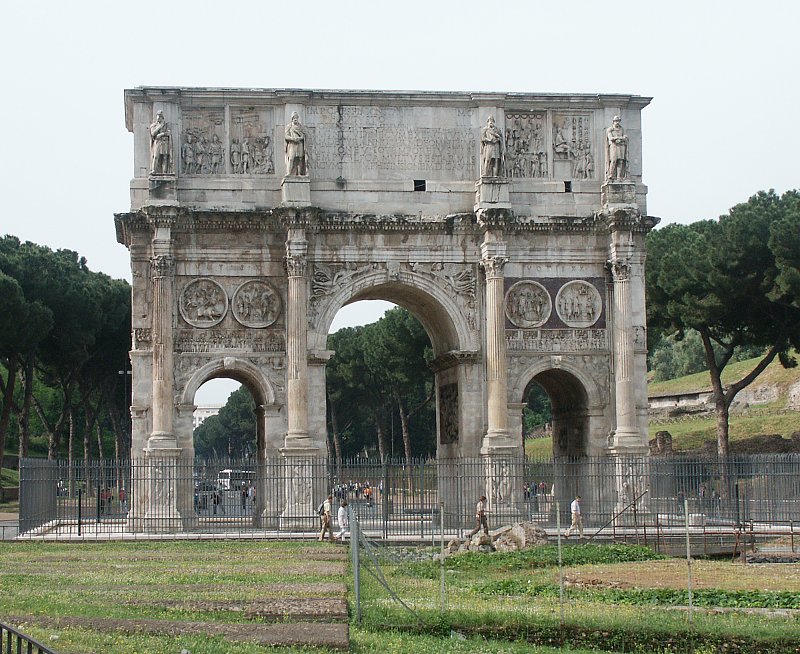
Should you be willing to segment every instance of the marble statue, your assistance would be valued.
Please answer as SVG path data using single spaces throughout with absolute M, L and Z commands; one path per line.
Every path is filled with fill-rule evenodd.
M 285 144 L 287 176 L 304 176 L 308 174 L 307 139 L 306 131 L 300 123 L 298 112 L 293 112 L 291 116 L 291 122 L 285 127 Z
M 151 168 L 150 173 L 155 175 L 164 174 L 171 174 L 172 170 L 171 163 L 171 135 L 168 124 L 164 117 L 163 111 L 159 110 L 153 123 L 149 126 L 149 130 L 151 145 Z
M 502 134 L 496 126 L 494 117 L 490 115 L 487 120 L 486 126 L 481 129 L 481 134 L 480 138 L 481 146 L 481 176 L 488 177 L 501 177 L 504 173 L 504 142 Z
M 612 118 L 612 124 L 606 131 L 606 147 L 607 161 L 606 182 L 619 181 L 624 181 L 629 179 L 628 170 L 628 138 L 621 125 L 621 118 L 617 115 Z

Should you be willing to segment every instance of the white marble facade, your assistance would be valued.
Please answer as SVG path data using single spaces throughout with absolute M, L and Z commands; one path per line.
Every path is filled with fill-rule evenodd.
M 333 317 L 344 304 L 361 299 L 385 299 L 410 309 L 425 325 L 435 349 L 440 458 L 461 456 L 516 457 L 521 454 L 521 408 L 527 386 L 535 380 L 550 393 L 554 409 L 554 451 L 558 454 L 638 454 L 647 450 L 644 237 L 657 221 L 646 215 L 646 188 L 642 182 L 640 114 L 650 98 L 625 95 L 601 95 L 138 88 L 125 91 L 126 125 L 135 137 L 131 211 L 116 215 L 117 239 L 130 250 L 133 279 L 133 455 L 162 450 L 193 456 L 191 416 L 197 387 L 213 376 L 230 376 L 247 384 L 260 408 L 259 455 L 298 458 L 326 455 L 325 390 L 326 335 Z M 306 511 L 288 491 L 285 511 Z M 158 132 L 170 134 L 156 143 L 151 133 L 158 120 Z

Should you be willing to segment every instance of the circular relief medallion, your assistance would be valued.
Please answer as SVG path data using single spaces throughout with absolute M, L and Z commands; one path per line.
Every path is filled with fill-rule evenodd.
M 259 280 L 250 280 L 241 285 L 233 294 L 232 308 L 234 316 L 238 322 L 245 326 L 255 328 L 264 328 L 274 323 L 280 314 L 282 306 L 280 295 L 269 283 Z
M 556 297 L 556 310 L 559 317 L 566 325 L 576 328 L 586 328 L 595 324 L 600 316 L 602 305 L 601 297 L 594 285 L 582 280 L 574 280 L 561 287 Z
M 542 326 L 549 318 L 552 310 L 552 302 L 548 291 L 539 283 L 532 281 L 521 281 L 514 284 L 506 294 L 505 303 L 505 312 L 508 319 L 516 326 L 520 328 L 533 328 Z
M 223 288 L 217 282 L 207 278 L 199 278 L 189 283 L 184 289 L 179 300 L 179 310 L 186 322 L 195 327 L 202 328 L 212 327 L 220 323 L 226 314 L 228 307 L 228 298 Z

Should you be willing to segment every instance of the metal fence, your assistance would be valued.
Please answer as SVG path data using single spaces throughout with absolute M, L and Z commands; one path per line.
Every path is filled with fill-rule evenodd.
M 737 526 L 749 523 L 791 526 L 800 521 L 800 455 L 772 455 L 703 460 L 674 457 L 547 459 L 502 459 L 346 461 L 269 459 L 265 461 L 167 461 L 151 460 L 67 462 L 24 458 L 20 468 L 20 532 L 21 536 L 105 537 L 144 534 L 307 535 L 319 528 L 316 507 L 330 492 L 337 501 L 347 499 L 365 532 L 374 538 L 434 539 L 439 529 L 441 506 L 447 534 L 459 534 L 472 526 L 476 502 L 481 495 L 487 495 L 491 527 L 525 519 L 551 529 L 557 524 L 556 501 L 561 505 L 560 524 L 568 524 L 570 500 L 580 493 L 586 527 L 648 525 L 663 527 L 683 524 L 686 499 L 692 523 L 698 526 Z
M 34 654 L 57 654 L 53 650 L 20 632 L 14 628 L 4 623 L 0 622 L 0 654 Z

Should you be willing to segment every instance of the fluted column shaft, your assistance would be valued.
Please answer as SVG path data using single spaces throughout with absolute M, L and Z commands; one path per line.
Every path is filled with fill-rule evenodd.
M 629 259 L 618 259 L 611 262 L 611 271 L 613 278 L 614 320 L 614 362 L 616 394 L 617 443 L 633 438 L 638 442 L 639 436 L 637 425 L 634 382 L 633 378 L 634 366 L 634 346 L 630 281 L 631 273 L 631 265 Z
M 170 254 L 154 254 L 151 260 L 151 275 L 153 296 L 152 333 L 152 366 L 153 384 L 152 427 L 151 440 L 174 440 L 173 431 L 173 318 L 175 261 Z
M 308 431 L 308 375 L 307 352 L 307 307 L 308 301 L 307 278 L 307 245 L 304 229 L 290 229 L 287 244 L 286 266 L 288 275 L 287 340 L 287 370 L 288 432 L 286 445 L 301 444 L 305 445 L 309 436 Z
M 505 336 L 505 319 L 503 307 L 504 293 L 504 284 L 503 267 L 508 259 L 504 256 L 484 255 L 481 260 L 486 276 L 486 343 L 487 407 L 488 430 L 487 437 L 505 437 L 508 433 L 507 383 L 506 341 Z

